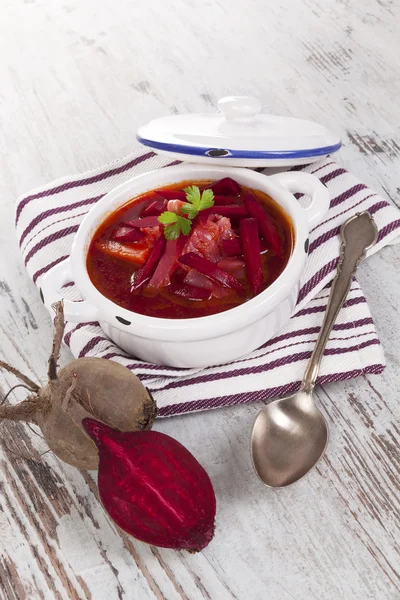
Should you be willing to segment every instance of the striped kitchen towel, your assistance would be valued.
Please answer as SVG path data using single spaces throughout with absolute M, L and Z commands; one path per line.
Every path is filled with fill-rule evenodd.
M 133 370 L 152 391 L 159 407 L 160 417 L 271 398 L 295 391 L 298 387 L 321 325 L 329 293 L 329 285 L 334 276 L 339 252 L 339 232 L 341 224 L 354 213 L 367 209 L 373 215 L 379 230 L 378 242 L 370 253 L 376 252 L 385 245 L 395 243 L 400 233 L 400 212 L 332 160 L 325 159 L 303 169 L 314 174 L 328 187 L 331 198 L 330 209 L 323 222 L 313 229 L 310 237 L 309 256 L 302 278 L 296 313 L 278 335 L 247 357 L 226 365 L 203 369 L 180 369 L 145 363 L 127 355 L 107 338 L 98 323 L 66 323 L 65 341 L 75 357 L 94 356 L 115 360 Z M 18 239 L 25 264 L 31 278 L 39 287 L 41 277 L 52 267 L 68 257 L 74 236 L 83 217 L 97 201 L 116 186 L 139 174 L 170 165 L 171 161 L 146 150 L 139 150 L 130 156 L 87 173 L 61 179 L 20 198 L 17 204 L 16 221 Z M 354 281 L 347 301 L 339 316 L 325 353 L 319 378 L 320 383 L 347 379 L 366 373 L 380 373 L 384 367 L 384 358 L 367 302 L 358 284 Z M 81 299 L 78 291 L 72 283 L 64 287 L 65 297 L 75 300 Z

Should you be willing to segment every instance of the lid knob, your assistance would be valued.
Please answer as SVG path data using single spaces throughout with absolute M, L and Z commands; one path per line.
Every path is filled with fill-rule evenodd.
M 218 109 L 223 114 L 226 119 L 233 119 L 247 122 L 252 120 L 262 111 L 262 105 L 258 99 L 248 96 L 231 96 L 223 98 L 218 101 Z

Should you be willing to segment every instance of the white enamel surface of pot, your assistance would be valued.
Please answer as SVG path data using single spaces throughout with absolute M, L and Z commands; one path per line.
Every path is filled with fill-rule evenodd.
M 212 165 L 250 167 L 269 166 L 273 167 L 306 164 L 311 163 L 339 150 L 341 146 L 340 137 L 321 124 L 301 119 L 263 113 L 261 102 L 256 98 L 245 96 L 232 96 L 219 99 L 218 110 L 214 113 L 169 115 L 155 119 L 138 129 L 137 138 L 140 143 L 158 152 L 180 160 Z
M 204 367 L 228 362 L 250 353 L 268 340 L 287 322 L 294 310 L 300 278 L 306 258 L 306 244 L 310 229 L 319 223 L 329 207 L 329 196 L 326 188 L 315 176 L 300 172 L 289 172 L 268 176 L 242 168 L 215 167 L 185 164 L 152 172 L 136 177 L 111 191 L 93 207 L 83 220 L 75 238 L 70 258 L 56 266 L 41 279 L 41 290 L 45 305 L 50 308 L 53 303 L 61 299 L 61 287 L 69 281 L 73 280 L 85 300 L 81 302 L 64 301 L 65 317 L 70 322 L 99 321 L 106 334 L 126 352 L 145 361 L 177 367 Z M 241 184 L 268 194 L 287 212 L 293 224 L 295 239 L 292 255 L 285 269 L 275 282 L 259 295 L 237 307 L 215 315 L 191 319 L 162 319 L 144 316 L 124 309 L 102 295 L 92 284 L 87 272 L 86 259 L 91 239 L 99 226 L 109 214 L 135 197 L 154 189 L 185 180 L 217 180 L 228 176 L 233 178 Z M 296 192 L 304 193 L 311 196 L 311 203 L 304 210 L 292 194 Z

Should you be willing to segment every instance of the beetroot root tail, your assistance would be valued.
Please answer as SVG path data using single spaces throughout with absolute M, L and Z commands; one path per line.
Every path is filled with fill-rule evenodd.
M 43 410 L 44 404 L 43 400 L 35 395 L 31 395 L 25 400 L 16 405 L 6 405 L 0 406 L 0 419 L 5 420 L 32 422 L 36 422 L 37 414 Z
M 37 392 L 40 388 L 40 386 L 34 382 L 28 377 L 22 373 L 17 369 L 5 362 L 0 360 L 0 368 L 11 373 L 26 384 L 32 391 Z

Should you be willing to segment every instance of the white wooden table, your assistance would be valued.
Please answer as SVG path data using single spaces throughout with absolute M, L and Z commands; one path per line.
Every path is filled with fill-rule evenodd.
M 396 0 L 246 0 L 137 0 L 62 0 L 2 0 L 0 8 L 0 355 L 35 379 L 43 379 L 51 340 L 51 321 L 22 267 L 13 228 L 16 196 L 59 176 L 93 167 L 132 151 L 136 127 L 152 117 L 175 112 L 212 110 L 218 98 L 231 93 L 257 95 L 270 111 L 320 120 L 343 135 L 344 145 L 339 160 L 376 189 L 398 203 L 400 160 L 400 48 L 398 30 L 400 3 Z M 392 246 L 370 260 L 361 268 L 360 281 L 368 297 L 389 363 L 384 374 L 319 388 L 317 395 L 333 431 L 328 453 L 317 469 L 299 484 L 279 492 L 266 490 L 255 477 L 250 464 L 248 436 L 259 405 L 215 411 L 157 422 L 157 428 L 176 437 L 198 457 L 213 479 L 219 504 L 216 537 L 205 551 L 197 555 L 154 549 L 120 534 L 107 519 L 93 492 L 95 486 L 91 477 L 59 462 L 50 452 L 40 458 L 47 445 L 22 424 L 2 424 L 0 448 L 0 599 L 92 599 L 277 600 L 394 600 L 400 598 L 399 359 L 400 252 Z M 1 384 L 6 391 L 15 380 L 2 373 Z M 16 392 L 11 401 L 24 396 Z

